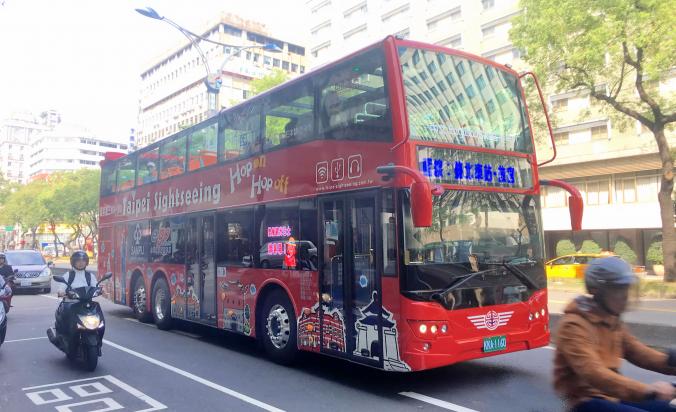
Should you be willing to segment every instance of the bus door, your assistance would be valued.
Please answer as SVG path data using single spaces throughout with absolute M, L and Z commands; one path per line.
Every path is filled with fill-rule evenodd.
M 352 194 L 322 197 L 320 201 L 321 231 L 320 274 L 321 294 L 320 329 L 321 333 L 322 351 L 332 354 L 375 366 L 382 366 L 382 347 L 380 283 L 380 273 L 376 263 L 381 252 L 377 247 L 378 241 L 377 212 L 376 208 L 378 192 L 370 191 Z
M 187 319 L 216 324 L 216 275 L 214 257 L 215 244 L 214 227 L 214 215 L 202 215 L 188 218 L 186 266 L 187 285 L 186 308 Z

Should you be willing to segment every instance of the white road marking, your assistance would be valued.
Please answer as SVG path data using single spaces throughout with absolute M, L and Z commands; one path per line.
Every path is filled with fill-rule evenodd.
M 544 347 L 545 349 L 556 350 L 556 348 L 554 346 L 550 345 Z
M 271 412 L 284 412 L 283 410 L 255 399 L 231 389 L 225 387 L 173 366 L 145 355 L 122 346 L 108 340 L 104 339 L 104 343 L 117 349 L 144 360 L 148 362 L 173 372 L 218 391 L 241 400 L 245 402 Z M 471 410 L 465 410 L 468 412 Z
M 448 402 L 434 398 L 424 395 L 413 392 L 400 392 L 399 395 L 408 397 L 430 404 L 449 410 L 457 412 L 478 412 L 478 411 L 461 406 Z
M 136 412 L 150 412 L 160 410 L 167 409 L 167 406 L 159 402 L 129 385 L 110 375 L 105 375 L 96 377 L 67 381 L 49 384 L 22 388 L 22 391 L 28 391 L 32 390 L 65 385 L 76 383 L 87 382 L 99 380 L 106 380 L 117 386 L 150 406 L 150 408 L 144 409 Z M 31 393 L 26 395 L 30 398 Z M 67 406 L 77 406 L 75 405 L 64 405 Z M 48 391 L 40 391 L 44 393 Z
M 149 327 L 155 328 L 156 327 L 152 324 L 147 323 L 143 323 L 134 318 L 132 318 L 126 317 L 122 319 L 139 324 L 144 326 Z
M 9 340 L 7 340 L 3 343 L 9 343 L 25 341 L 38 340 L 43 339 L 47 339 L 47 337 L 45 336 L 43 337 L 38 337 L 28 338 Z
M 37 295 L 45 298 L 47 298 L 56 300 L 60 300 L 62 299 L 56 296 L 49 295 L 43 294 L 39 294 L 41 295 Z

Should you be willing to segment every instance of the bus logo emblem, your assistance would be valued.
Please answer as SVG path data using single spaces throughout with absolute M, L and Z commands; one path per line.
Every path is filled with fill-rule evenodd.
M 468 318 L 473 325 L 478 329 L 485 329 L 493 331 L 494 330 L 501 326 L 506 326 L 511 317 L 514 311 L 502 312 L 490 311 L 484 315 L 469 316 Z

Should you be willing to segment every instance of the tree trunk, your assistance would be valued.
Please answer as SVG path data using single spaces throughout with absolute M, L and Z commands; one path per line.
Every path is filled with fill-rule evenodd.
M 55 258 L 59 258 L 59 250 L 58 245 L 60 242 L 59 238 L 56 232 L 56 226 L 54 223 L 50 223 L 50 228 L 53 236 L 53 240 L 55 249 Z
M 664 125 L 656 125 L 654 134 L 658 147 L 662 165 L 661 172 L 661 181 L 660 190 L 658 196 L 662 226 L 662 237 L 664 261 L 664 280 L 672 282 L 676 281 L 676 230 L 674 227 L 674 204 L 672 198 L 672 194 L 674 186 L 674 181 L 673 170 L 674 164 L 664 132 Z

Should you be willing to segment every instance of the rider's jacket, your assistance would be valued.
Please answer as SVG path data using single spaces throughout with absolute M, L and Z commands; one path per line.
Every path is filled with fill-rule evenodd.
M 580 296 L 567 306 L 560 321 L 556 335 L 556 351 L 554 369 L 554 386 L 557 392 L 572 406 L 594 397 L 610 400 L 639 401 L 643 400 L 651 394 L 648 385 L 621 375 L 619 371 L 623 358 L 642 368 L 665 374 L 676 375 L 676 353 L 667 354 L 653 349 L 643 344 L 629 332 L 626 326 L 618 316 L 612 315 L 601 309 L 590 296 Z

